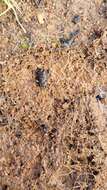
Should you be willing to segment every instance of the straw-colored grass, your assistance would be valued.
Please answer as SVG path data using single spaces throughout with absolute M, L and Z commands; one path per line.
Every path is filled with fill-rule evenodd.
M 8 12 L 10 10 L 12 10 L 14 14 L 17 21 L 17 22 L 20 26 L 24 32 L 25 34 L 26 32 L 26 31 L 22 24 L 21 23 L 18 17 L 17 13 L 18 11 L 21 15 L 22 14 L 20 9 L 16 1 L 14 0 L 2 0 L 7 6 L 8 7 L 5 11 L 0 14 L 0 16 L 2 16 Z

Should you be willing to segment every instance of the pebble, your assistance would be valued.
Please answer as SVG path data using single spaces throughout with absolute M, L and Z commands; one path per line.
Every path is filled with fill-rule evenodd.
M 45 21 L 45 16 L 44 12 L 38 12 L 37 15 L 38 20 L 39 24 L 43 25 Z

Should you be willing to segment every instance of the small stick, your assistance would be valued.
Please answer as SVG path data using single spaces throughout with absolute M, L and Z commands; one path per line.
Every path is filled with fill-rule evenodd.
M 0 17 L 7 13 L 11 8 L 7 8 L 5 11 L 0 14 Z

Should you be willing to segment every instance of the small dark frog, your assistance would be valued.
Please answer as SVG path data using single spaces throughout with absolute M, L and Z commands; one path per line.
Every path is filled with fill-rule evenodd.
M 74 42 L 74 39 L 68 38 L 60 38 L 59 41 L 60 39 L 60 43 L 62 47 L 67 47 L 71 46 Z
M 8 124 L 8 120 L 5 114 L 4 115 L 0 109 L 0 126 L 4 126 Z
M 41 124 L 40 127 L 40 131 L 45 134 L 46 133 L 48 132 L 48 126 L 45 124 Z
M 107 0 L 103 0 L 101 3 L 99 10 L 99 14 L 105 19 L 107 19 Z
M 72 21 L 75 25 L 76 24 L 80 21 L 80 16 L 78 15 L 74 15 L 72 19 Z
M 38 7 L 40 4 L 42 0 L 33 0 L 34 5 L 38 8 Z
M 69 37 L 67 38 L 62 37 L 62 38 L 59 39 L 61 46 L 62 47 L 69 47 L 75 43 L 75 39 L 78 35 L 80 31 L 79 29 L 76 30 L 69 33 Z
M 93 41 L 97 39 L 100 39 L 102 35 L 102 33 L 103 33 L 101 29 L 100 30 L 96 30 L 96 28 L 91 34 L 89 37 L 89 40 Z
M 70 32 L 69 37 L 70 35 L 70 39 L 77 37 L 80 32 L 80 29 L 77 29 L 77 30 Z
M 42 87 L 46 87 L 48 79 L 49 74 L 49 70 L 46 70 L 42 68 L 37 68 L 35 72 L 35 78 L 36 82 L 38 85 L 38 86 Z

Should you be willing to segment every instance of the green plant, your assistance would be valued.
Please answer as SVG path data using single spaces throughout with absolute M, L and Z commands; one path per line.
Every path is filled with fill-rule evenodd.
M 21 11 L 16 1 L 14 0 L 2 0 L 7 6 L 8 7 L 5 11 L 0 14 L 0 16 L 2 16 L 8 12 L 10 10 L 12 10 L 14 14 L 17 21 L 17 22 L 20 26 L 24 32 L 25 34 L 26 32 L 26 31 L 22 24 L 21 24 L 17 14 L 17 10 L 20 14 L 21 12 Z
M 29 49 L 30 47 L 29 39 L 28 38 L 24 36 L 23 38 L 22 36 L 19 47 L 22 49 Z

